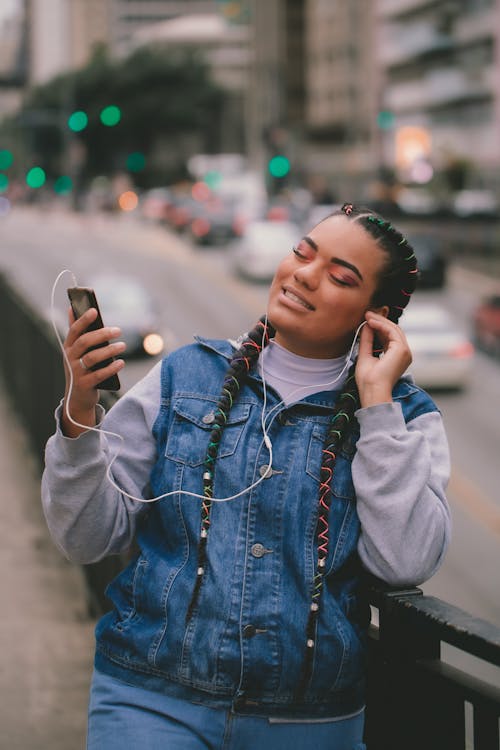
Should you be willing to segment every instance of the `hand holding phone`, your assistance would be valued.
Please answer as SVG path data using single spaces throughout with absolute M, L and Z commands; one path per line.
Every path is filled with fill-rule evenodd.
M 96 296 L 93 289 L 85 287 L 72 287 L 67 290 L 68 297 L 70 301 L 75 320 L 82 316 L 88 309 L 95 308 L 97 311 L 97 317 L 88 327 L 85 331 L 93 331 L 104 327 Z M 119 390 L 121 386 L 118 376 L 115 374 L 99 383 L 97 388 L 115 391 Z M 105 367 L 113 362 L 115 358 L 108 358 L 89 368 L 94 371 Z M 107 346 L 110 342 L 103 342 L 88 349 L 86 353 L 95 349 Z

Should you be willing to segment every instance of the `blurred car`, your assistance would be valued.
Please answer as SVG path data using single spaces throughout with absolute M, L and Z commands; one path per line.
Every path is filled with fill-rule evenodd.
M 457 192 L 453 199 L 452 206 L 453 213 L 457 216 L 461 218 L 483 217 L 484 218 L 498 218 L 500 214 L 500 208 L 498 200 L 491 190 L 479 189 L 467 189 Z
M 261 282 L 271 282 L 279 262 L 289 253 L 299 240 L 302 234 L 298 225 L 285 221 L 266 221 L 262 220 L 249 223 L 241 240 L 234 252 L 234 266 L 237 273 L 251 280 Z
M 134 279 L 129 277 L 116 275 L 100 275 L 91 280 L 90 284 L 95 290 L 99 306 L 105 325 L 119 326 L 122 330 L 120 339 L 128 345 L 123 357 L 156 356 L 164 350 L 164 341 L 160 331 L 160 317 L 149 293 L 142 285 Z
M 435 198 L 427 188 L 423 187 L 406 187 L 400 189 L 396 197 L 396 204 L 400 211 L 407 215 L 424 216 L 429 216 L 438 213 L 441 208 Z
M 171 228 L 179 232 L 182 232 L 188 229 L 191 222 L 196 215 L 199 208 L 199 201 L 186 194 L 172 194 L 172 200 L 167 212 L 167 222 Z
M 454 319 L 447 309 L 434 303 L 420 303 L 415 299 L 405 311 L 400 320 L 401 327 L 405 333 L 413 355 L 413 361 L 408 370 L 418 385 L 426 389 L 462 389 L 466 386 L 472 371 L 474 350 L 473 344 L 457 325 Z
M 140 212 L 141 216 L 148 221 L 157 222 L 166 222 L 168 219 L 168 212 L 172 204 L 172 193 L 166 188 L 154 188 L 147 191 L 141 196 L 139 204 Z
M 408 241 L 415 250 L 419 272 L 418 289 L 438 289 L 444 287 L 446 279 L 447 260 L 440 248 L 439 241 L 433 236 L 425 234 L 416 234 L 408 236 Z
M 228 202 L 215 197 L 209 199 L 199 203 L 195 210 L 189 226 L 189 232 L 193 241 L 197 244 L 206 245 L 224 244 L 242 234 L 243 227 L 236 208 Z
M 500 295 L 493 295 L 484 299 L 475 309 L 473 313 L 473 329 L 475 342 L 477 347 L 486 352 L 500 357 Z

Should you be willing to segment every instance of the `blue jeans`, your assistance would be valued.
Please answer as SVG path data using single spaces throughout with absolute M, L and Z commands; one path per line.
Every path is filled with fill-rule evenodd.
M 126 684 L 95 670 L 93 677 L 90 696 L 87 750 L 207 750 L 254 750 L 258 748 L 283 750 L 364 750 L 362 739 L 364 717 L 363 712 L 347 719 L 333 720 L 290 721 L 238 715 L 226 710 L 210 708 Z

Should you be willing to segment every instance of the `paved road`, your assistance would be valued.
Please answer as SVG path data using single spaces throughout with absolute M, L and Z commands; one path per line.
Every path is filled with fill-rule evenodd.
M 2 615 L 0 619 L 0 750 L 82 750 L 85 746 L 85 733 L 87 696 L 92 664 L 94 622 L 86 617 L 83 581 L 79 568 L 68 563 L 50 541 L 41 510 L 39 495 L 39 468 L 32 458 L 26 437 L 8 403 L 4 386 L 0 380 L 0 475 L 2 479 L 0 510 L 0 526 L 2 533 L 0 548 L 0 600 L 2 604 Z

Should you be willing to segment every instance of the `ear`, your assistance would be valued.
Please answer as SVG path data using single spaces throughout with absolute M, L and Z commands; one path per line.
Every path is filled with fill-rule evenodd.
M 389 306 L 385 305 L 380 307 L 375 308 L 373 307 L 368 309 L 384 317 L 388 317 L 389 310 Z

